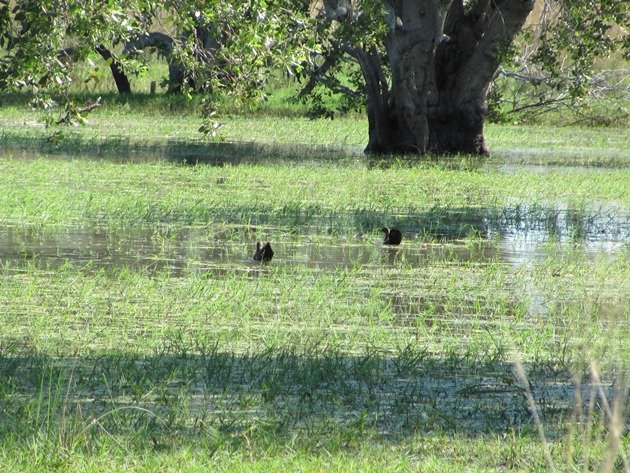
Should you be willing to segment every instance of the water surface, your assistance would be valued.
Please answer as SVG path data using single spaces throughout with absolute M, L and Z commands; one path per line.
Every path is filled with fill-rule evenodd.
M 68 263 L 94 269 L 114 267 L 124 267 L 154 271 L 170 271 L 176 276 L 187 270 L 246 268 L 254 264 L 251 260 L 256 240 L 271 240 L 275 251 L 274 264 L 297 265 L 331 270 L 356 268 L 367 265 L 398 266 L 417 268 L 426 266 L 428 260 L 440 259 L 461 263 L 498 261 L 518 265 L 548 256 L 547 244 L 560 244 L 594 255 L 600 252 L 614 253 L 628 247 L 630 240 L 630 213 L 602 205 L 584 209 L 572 209 L 563 204 L 548 207 L 519 206 L 505 209 L 476 209 L 472 211 L 445 210 L 418 214 L 396 215 L 394 220 L 403 231 L 405 241 L 398 247 L 382 246 L 382 237 L 376 228 L 369 232 L 358 231 L 355 236 L 324 237 L 293 237 L 270 227 L 227 225 L 218 228 L 182 226 L 127 226 L 121 229 L 92 226 L 40 228 L 26 228 L 4 224 L 0 226 L 0 263 L 15 266 L 30 264 L 57 267 Z M 337 216 L 342 221 L 352 221 L 356 216 Z M 330 220 L 330 216 L 321 216 L 322 221 Z

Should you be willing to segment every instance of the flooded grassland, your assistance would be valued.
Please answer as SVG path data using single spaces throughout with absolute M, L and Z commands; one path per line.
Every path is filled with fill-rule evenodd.
M 345 454 L 370 459 L 364 466 L 458 468 L 497 438 L 497 447 L 474 460 L 476 469 L 545 470 L 550 464 L 598 468 L 609 461 L 626 468 L 630 349 L 630 166 L 610 168 L 523 166 L 516 164 L 453 167 L 436 162 L 367 165 L 355 157 L 339 163 L 279 159 L 277 163 L 173 160 L 115 160 L 8 153 L 0 159 L 0 435 L 6 446 L 0 459 L 19 469 L 22 464 L 10 455 L 29 453 L 32 463 L 48 469 L 54 461 L 67 468 L 79 455 L 97 459 L 105 452 L 122 457 L 168 453 L 181 461 L 194 443 L 205 461 L 236 471 L 240 460 L 254 468 L 273 468 L 280 457 L 291 463 L 294 455 L 313 456 L 312 469 L 335 465 L 342 470 Z M 251 260 L 256 241 L 271 241 L 276 255 L 269 264 Z M 404 235 L 400 247 L 382 245 L 382 226 L 398 227 Z

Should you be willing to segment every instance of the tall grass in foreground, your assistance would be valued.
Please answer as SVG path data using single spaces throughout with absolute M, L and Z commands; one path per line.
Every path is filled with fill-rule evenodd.
M 404 259 L 385 268 L 377 261 L 350 269 L 310 268 L 301 264 L 249 265 L 237 257 L 215 266 L 194 268 L 175 277 L 167 270 L 156 273 L 125 269 L 97 270 L 72 263 L 53 270 L 34 259 L 24 265 L 5 265 L 0 289 L 4 328 L 0 343 L 3 461 L 18 469 L 63 469 L 106 462 L 108 469 L 141 469 L 163 465 L 177 471 L 177 462 L 188 462 L 192 470 L 205 461 L 224 469 L 237 469 L 234 456 L 249 469 L 287 463 L 318 469 L 352 455 L 359 470 L 386 462 L 404 469 L 464 468 L 466 464 L 481 471 L 506 467 L 537 472 L 565 465 L 580 469 L 624 468 L 628 440 L 621 435 L 628 415 L 626 370 L 629 358 L 627 308 L 629 259 L 623 254 L 592 259 L 552 246 L 548 258 L 516 271 L 502 262 L 458 263 L 447 252 L 430 254 L 421 266 L 408 266 Z M 541 441 L 531 418 L 538 418 L 545 440 Z M 521 296 L 525 286 L 536 300 Z M 168 258 L 170 243 L 166 240 L 164 257 Z
M 280 356 L 260 374 L 248 378 L 248 388 L 235 394 L 230 388 L 207 392 L 197 398 L 189 392 L 185 372 L 167 373 L 162 383 L 141 386 L 122 403 L 106 390 L 83 399 L 78 386 L 82 370 L 72 367 L 42 370 L 39 396 L 26 406 L 4 402 L 11 427 L 3 429 L 0 465 L 9 470 L 61 470 L 105 467 L 110 471 L 143 471 L 150 467 L 177 471 L 210 467 L 226 471 L 291 465 L 308 471 L 334 467 L 342 471 L 363 470 L 382 464 L 393 471 L 423 469 L 431 471 L 466 468 L 475 471 L 500 471 L 506 468 L 522 471 L 627 471 L 627 441 L 623 435 L 628 384 L 620 385 L 618 395 L 608 396 L 601 387 L 597 369 L 591 368 L 590 383 L 576 382 L 573 408 L 566 408 L 571 418 L 551 425 L 544 399 L 535 399 L 529 386 L 540 381 L 533 376 L 515 375 L 513 415 L 522 416 L 522 425 L 499 429 L 500 419 L 488 422 L 480 432 L 453 429 L 448 422 L 461 426 L 462 409 L 445 410 L 438 390 L 421 402 L 421 397 L 405 390 L 390 393 L 382 388 L 384 375 L 365 368 L 366 360 L 343 364 L 333 352 L 318 356 L 316 363 L 287 360 L 296 352 L 273 349 Z M 233 359 L 230 355 L 210 352 L 203 357 L 202 370 L 211 383 L 223 378 Z M 396 376 L 408 376 L 419 365 L 417 355 L 401 354 L 396 358 L 399 368 Z M 356 400 L 362 396 L 375 396 L 369 392 L 394 395 L 391 415 L 374 400 Z M 382 414 L 401 417 L 402 429 L 383 432 L 377 416 Z M 148 378 L 154 378 L 157 366 L 174 368 L 175 362 L 163 357 L 155 364 L 143 364 Z M 409 419 L 409 411 L 420 406 L 428 409 L 425 416 Z M 177 365 L 192 361 L 190 356 L 179 355 Z M 537 419 L 538 435 L 527 419 L 531 416 Z M 337 378 L 354 382 L 354 388 L 344 387 Z M 475 396 L 477 387 L 467 386 L 467 396 Z M 485 395 L 490 395 L 499 387 L 487 385 Z M 442 376 L 459 375 L 452 366 Z M 262 368 L 266 359 L 264 354 L 256 359 Z M 290 376 L 279 380 L 274 373 Z M 131 360 L 120 360 L 129 368 Z M 88 368 L 97 369 L 98 361 Z

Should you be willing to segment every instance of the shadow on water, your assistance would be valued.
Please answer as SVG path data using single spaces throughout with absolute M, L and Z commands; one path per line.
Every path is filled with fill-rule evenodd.
M 5 137 L 4 150 L 20 158 L 40 157 L 42 154 L 60 159 L 106 160 L 117 163 L 140 163 L 166 161 L 188 165 L 201 164 L 215 166 L 234 165 L 283 164 L 315 165 L 330 162 L 337 164 L 356 164 L 363 154 L 359 148 L 320 145 L 320 146 L 298 143 L 198 141 L 169 139 L 158 142 L 152 141 L 146 142 L 126 137 L 112 137 L 105 139 L 86 139 L 77 135 L 69 135 L 58 141 L 39 137 Z
M 495 147 L 491 149 L 492 159 L 490 163 L 502 163 L 508 166 L 507 172 L 509 172 L 509 166 L 519 170 L 522 164 L 527 171 L 539 172 L 549 168 L 587 168 L 591 171 L 595 168 L 609 169 L 614 168 L 627 168 L 630 157 L 629 149 L 607 149 L 603 147 L 591 148 L 571 148 L 565 147 L 543 148 L 505 148 Z
M 623 168 L 628 166 L 629 154 L 618 150 L 545 150 L 531 149 L 501 150 L 490 158 L 466 155 L 442 156 L 405 156 L 401 155 L 379 156 L 364 155 L 361 147 L 332 145 L 316 145 L 304 143 L 206 141 L 186 139 L 143 140 L 124 136 L 99 138 L 87 137 L 72 133 L 52 134 L 48 136 L 26 136 L 5 131 L 1 138 L 4 152 L 23 159 L 45 156 L 65 159 L 104 160 L 123 163 L 138 163 L 166 161 L 190 165 L 203 164 L 212 166 L 281 164 L 314 166 L 329 163 L 345 166 L 361 166 L 369 168 L 386 169 L 392 167 L 436 166 L 441 168 L 467 170 L 482 170 L 505 173 L 526 172 L 540 173 L 544 172 L 581 169 L 591 171 L 599 169 Z
M 514 373 L 514 366 L 502 360 L 501 353 L 486 354 L 487 358 L 477 359 L 473 356 L 433 356 L 419 346 L 409 345 L 390 357 L 368 350 L 362 355 L 350 355 L 320 346 L 274 347 L 254 353 L 239 354 L 218 349 L 218 344 L 201 341 L 186 343 L 173 337 L 151 355 L 127 352 L 103 354 L 96 356 L 56 358 L 28 352 L 14 344 L 0 347 L 0 387 L 12 394 L 0 398 L 0 409 L 7 420 L 0 428 L 0 435 L 32 425 L 40 425 L 41 419 L 25 419 L 26 407 L 42 393 L 62 392 L 64 402 L 43 398 L 52 404 L 42 411 L 49 421 L 57 417 L 99 418 L 105 431 L 115 435 L 143 429 L 146 439 L 178 432 L 187 435 L 207 435 L 209 430 L 229 435 L 269 425 L 276 439 L 299 432 L 317 432 L 349 428 L 360 434 L 370 429 L 392 440 L 400 440 L 409 435 L 439 431 L 468 435 L 483 433 L 501 433 L 531 424 L 531 413 L 526 401 L 524 386 Z M 625 388 L 615 384 L 614 374 L 600 384 L 592 384 L 585 380 L 578 385 L 584 405 L 576 405 L 574 376 L 566 370 L 529 364 L 526 369 L 540 418 L 548 436 L 553 437 L 562 421 L 577 409 L 587 415 L 589 398 L 596 387 L 601 387 L 609 401 Z M 137 407 L 114 415 L 104 415 L 125 406 Z M 194 354 L 189 347 L 197 347 Z
M 546 257 L 544 243 L 579 244 L 587 253 L 614 252 L 626 247 L 630 241 L 630 214 L 605 207 L 574 209 L 560 204 L 552 207 L 519 206 L 502 209 L 462 208 L 457 209 L 437 208 L 421 213 L 392 215 L 366 211 L 329 215 L 311 215 L 259 213 L 252 226 L 230 225 L 218 228 L 175 226 L 141 227 L 126 227 L 122 230 L 113 230 L 100 227 L 59 227 L 43 229 L 0 226 L 0 262 L 14 265 L 33 264 L 55 267 L 70 262 L 92 268 L 125 267 L 147 270 L 151 272 L 169 271 L 175 276 L 188 272 L 245 270 L 253 264 L 251 260 L 256 239 L 271 239 L 276 250 L 274 264 L 297 265 L 325 269 L 350 269 L 368 265 L 423 267 L 433 258 L 462 263 L 472 261 L 485 262 L 496 260 L 518 265 L 528 261 Z M 294 228 L 315 234 L 319 231 L 352 228 L 360 230 L 357 236 L 348 240 L 323 237 L 322 243 L 301 243 L 267 225 L 278 225 L 282 228 Z M 383 247 L 379 230 L 384 221 L 403 230 L 404 240 L 400 247 Z
M 349 147 L 345 148 L 296 144 L 263 143 L 257 142 L 211 142 L 187 146 L 183 148 L 176 144 L 168 144 L 165 154 L 169 160 L 178 163 L 195 165 L 199 164 L 215 166 L 248 164 L 253 165 L 280 163 L 307 165 L 311 166 L 331 162 L 338 164 L 356 164 L 362 152 L 358 149 Z

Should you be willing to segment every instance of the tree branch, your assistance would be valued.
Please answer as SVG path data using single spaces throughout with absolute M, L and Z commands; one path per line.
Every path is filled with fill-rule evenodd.
M 74 105 L 67 106 L 65 112 L 56 122 L 56 124 L 66 124 L 73 123 L 76 119 L 83 120 L 82 114 L 87 114 L 97 108 L 101 106 L 101 97 L 97 98 L 96 102 L 87 105 L 81 108 L 75 108 Z
M 520 112 L 528 109 L 535 108 L 543 107 L 548 105 L 564 103 L 570 98 L 561 96 L 560 98 L 549 99 L 530 104 L 524 105 L 508 111 L 507 113 L 511 114 Z
M 341 85 L 336 83 L 336 81 L 327 76 L 318 76 L 317 81 L 321 83 L 327 87 L 334 92 L 353 97 L 357 97 L 363 95 L 357 91 L 346 86 Z
M 109 65 L 119 93 L 124 94 L 131 93 L 131 86 L 122 66 L 115 56 L 102 44 L 99 44 L 95 49 L 105 61 L 110 61 Z
M 320 66 L 311 74 L 309 79 L 306 85 L 302 88 L 298 94 L 298 97 L 302 97 L 306 95 L 310 94 L 315 87 L 318 82 L 323 82 L 322 78 L 323 79 L 328 71 L 337 64 L 340 58 L 336 50 L 334 50 L 327 54 L 323 64 Z
M 447 14 L 444 26 L 444 34 L 451 36 L 455 30 L 457 25 L 464 17 L 465 12 L 464 11 L 463 0 L 454 0 L 451 5 Z
M 617 71 L 609 70 L 604 70 L 594 76 L 588 81 L 589 87 L 595 89 L 591 92 L 596 96 L 608 93 L 620 93 L 630 91 L 630 86 L 623 86 L 623 78 L 619 78 L 615 83 L 611 84 L 608 80 L 616 74 L 622 77 L 627 76 L 627 71 L 622 69 Z M 549 84 L 559 79 L 568 83 L 576 82 L 578 78 L 567 76 L 562 76 L 551 78 L 543 76 L 536 76 L 523 74 L 515 71 L 510 71 L 500 66 L 497 70 L 493 79 L 500 76 L 511 78 L 536 85 Z
M 545 78 L 524 75 L 514 71 L 509 71 L 504 68 L 500 66 L 497 70 L 493 79 L 501 75 L 505 77 L 514 78 L 521 81 L 529 82 L 536 85 L 540 85 L 548 80 Z
M 132 53 L 136 53 L 147 47 L 155 47 L 164 55 L 170 58 L 173 52 L 174 42 L 173 38 L 168 35 L 158 32 L 152 32 L 145 35 L 140 36 L 126 42 L 124 46 L 123 53 L 127 54 Z
M 499 52 L 502 45 L 511 43 L 514 37 L 521 29 L 527 17 L 534 7 L 534 0 L 497 0 L 492 4 L 494 8 L 484 33 L 458 78 L 458 82 L 462 85 L 461 90 L 476 90 L 481 92 L 486 89 L 500 64 Z

